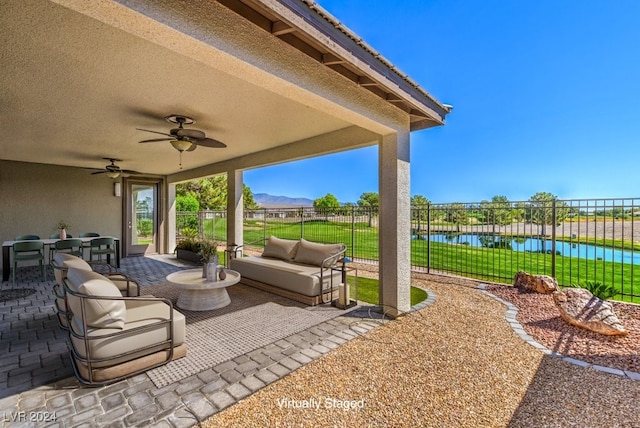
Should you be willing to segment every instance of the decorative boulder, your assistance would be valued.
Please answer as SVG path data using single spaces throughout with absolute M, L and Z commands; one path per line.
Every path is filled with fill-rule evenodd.
M 553 293 L 553 298 L 554 302 L 558 308 L 562 318 L 570 324 L 598 333 L 606 335 L 627 335 L 628 333 L 614 312 L 613 307 L 610 303 L 602 300 L 592 295 L 591 291 L 581 288 L 567 288 L 561 291 L 557 291 Z
M 523 271 L 518 271 L 514 280 L 514 285 L 525 290 L 545 294 L 549 294 L 557 290 L 558 290 L 558 284 L 556 279 L 550 276 L 544 275 L 531 275 Z

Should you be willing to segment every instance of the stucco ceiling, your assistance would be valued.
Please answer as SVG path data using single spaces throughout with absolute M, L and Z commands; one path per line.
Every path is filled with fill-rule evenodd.
M 295 96 L 276 91 L 258 77 L 250 79 L 231 62 L 221 67 L 214 61 L 223 49 L 219 46 L 209 52 L 206 40 L 181 33 L 174 42 L 165 35 L 178 34 L 175 29 L 160 22 L 173 19 L 170 13 L 165 17 L 136 12 L 118 3 L 105 6 L 113 9 L 114 23 L 106 22 L 104 9 L 100 19 L 95 19 L 90 12 L 81 11 L 82 6 L 70 8 L 45 0 L 12 0 L 4 3 L 0 23 L 3 29 L 0 38 L 0 86 L 2 93 L 0 116 L 0 159 L 81 167 L 101 168 L 107 164 L 103 157 L 121 158 L 120 167 L 152 174 L 169 175 L 179 171 L 179 153 L 167 142 L 139 144 L 139 140 L 161 137 L 135 129 L 142 128 L 166 132 L 174 126 L 162 119 L 169 114 L 188 115 L 197 121 L 193 127 L 228 145 L 225 149 L 198 148 L 183 155 L 182 163 L 185 170 L 247 155 L 353 126 L 355 121 L 345 119 L 339 111 L 332 113 L 326 108 L 315 108 L 309 100 L 298 102 Z M 202 22 L 202 11 L 192 7 L 179 17 L 180 22 Z M 212 56 L 201 61 L 198 56 L 203 51 Z M 167 2 L 177 11 L 181 2 Z

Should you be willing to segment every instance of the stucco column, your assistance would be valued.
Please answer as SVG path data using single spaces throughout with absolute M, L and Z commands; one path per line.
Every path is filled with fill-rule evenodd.
M 380 303 L 387 314 L 393 317 L 406 313 L 410 308 L 410 256 L 411 252 L 410 219 L 410 140 L 408 131 L 382 136 L 379 145 L 379 251 Z
M 176 183 L 169 183 L 167 187 L 167 204 L 166 225 L 165 229 L 166 237 L 166 243 L 165 252 L 169 254 L 174 252 L 176 244 Z
M 239 245 L 243 245 L 243 173 L 239 170 L 231 170 L 227 172 L 227 244 L 235 243 Z

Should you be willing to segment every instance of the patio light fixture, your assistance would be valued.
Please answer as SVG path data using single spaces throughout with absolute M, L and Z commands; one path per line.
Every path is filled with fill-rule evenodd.
M 110 171 L 106 173 L 109 178 L 115 179 L 119 177 L 120 175 L 120 171 Z
M 170 143 L 174 148 L 180 152 L 180 159 L 179 164 L 181 170 L 182 168 L 182 153 L 187 150 L 191 149 L 192 147 L 195 148 L 194 144 L 191 141 L 182 139 L 180 140 L 174 140 L 170 141 Z
M 187 150 L 192 147 L 192 142 L 188 140 L 173 140 L 169 142 L 174 148 L 180 152 Z

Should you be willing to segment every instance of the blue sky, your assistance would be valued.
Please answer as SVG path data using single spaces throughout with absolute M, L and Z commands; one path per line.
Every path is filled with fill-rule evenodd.
M 639 197 L 638 172 L 640 135 L 640 0 L 595 1 L 589 0 L 501 0 L 318 0 L 319 4 L 441 102 L 455 106 L 445 126 L 411 133 L 411 195 L 421 194 L 433 202 L 475 202 L 502 194 L 513 200 L 526 200 L 538 191 L 550 192 L 561 198 L 600 198 Z M 377 146 L 245 172 L 245 182 L 254 192 L 315 199 L 331 192 L 342 202 L 355 202 L 363 192 L 377 192 Z M 337 181 L 326 181 L 327 174 L 309 174 L 313 170 L 334 171 Z

